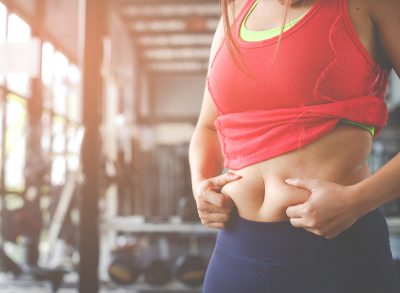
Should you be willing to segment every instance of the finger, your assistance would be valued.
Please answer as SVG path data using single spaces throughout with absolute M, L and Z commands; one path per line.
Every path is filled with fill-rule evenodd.
M 324 237 L 328 239 L 333 239 L 337 237 L 340 233 L 341 232 L 333 232 L 335 233 L 326 234 Z
M 311 229 L 305 229 L 312 233 L 321 237 L 323 237 L 327 239 L 332 239 L 336 237 L 337 235 L 338 234 L 329 233 L 329 234 L 325 232 L 319 230 Z
M 220 222 L 224 223 L 228 221 L 229 219 L 229 214 L 227 213 L 210 213 L 205 217 L 208 222 Z
M 209 190 L 203 194 L 203 196 L 204 200 L 216 206 L 221 208 L 228 209 L 232 208 L 234 204 L 232 199 L 228 196 L 214 191 L 213 190 Z
M 316 179 L 298 178 L 288 178 L 284 180 L 287 184 L 310 190 L 311 191 L 315 188 L 318 183 L 318 180 Z
M 303 228 L 309 232 L 310 232 L 318 236 L 324 237 L 323 233 L 320 231 L 315 229 L 303 227 Z
M 286 215 L 291 218 L 300 218 L 302 216 L 302 212 L 304 208 L 303 209 L 303 204 L 297 204 L 299 205 L 289 206 L 286 210 Z
M 304 219 L 302 218 L 291 218 L 290 221 L 291 225 L 295 227 L 301 228 L 305 228 L 306 226 L 304 222 Z
M 203 201 L 199 201 L 197 209 L 201 212 L 210 213 L 230 213 L 232 208 L 230 208 L 220 207 L 212 204 L 204 200 Z
M 225 227 L 225 223 L 217 222 L 211 222 L 206 225 L 212 228 L 223 229 Z
M 215 177 L 209 179 L 213 185 L 218 186 L 216 187 L 221 187 L 226 184 L 228 183 L 239 179 L 242 178 L 242 175 L 236 174 L 230 171 L 228 172 Z

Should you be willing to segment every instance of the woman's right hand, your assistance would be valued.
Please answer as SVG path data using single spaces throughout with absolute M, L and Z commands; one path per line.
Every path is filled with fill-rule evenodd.
M 229 219 L 230 213 L 233 207 L 235 206 L 233 200 L 228 196 L 220 193 L 222 187 L 228 183 L 242 178 L 242 176 L 229 171 L 226 173 L 201 181 L 198 185 L 195 192 L 195 197 L 198 213 L 201 220 L 201 223 L 213 228 L 224 228 L 226 223 Z

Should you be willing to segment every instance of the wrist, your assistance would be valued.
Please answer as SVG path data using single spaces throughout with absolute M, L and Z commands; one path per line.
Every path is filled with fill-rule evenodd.
M 362 216 L 374 210 L 380 206 L 379 199 L 376 195 L 375 191 L 369 185 L 368 177 L 367 178 L 348 187 L 351 189 L 352 196 L 350 196 L 350 204 L 354 210 L 356 210 L 359 216 Z
M 196 176 L 196 178 L 192 180 L 192 190 L 194 198 L 197 200 L 197 191 L 199 184 L 203 181 L 207 179 L 208 178 L 198 176 L 197 178 Z

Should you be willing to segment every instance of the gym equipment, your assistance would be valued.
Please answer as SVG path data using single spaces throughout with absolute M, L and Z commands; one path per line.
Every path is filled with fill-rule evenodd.
M 51 282 L 52 292 L 56 292 L 60 286 L 62 284 L 64 275 L 68 272 L 70 272 L 66 269 L 62 268 L 46 268 L 35 266 L 37 267 L 28 267 L 24 272 L 32 276 L 37 280 L 42 281 L 47 281 Z
M 56 245 L 57 238 L 58 239 L 65 219 L 73 197 L 75 189 L 77 188 L 79 184 L 83 182 L 83 175 L 77 172 L 73 173 L 71 172 L 67 179 L 67 181 L 63 187 L 61 193 L 56 209 L 54 213 L 52 221 L 49 228 L 48 235 L 48 242 L 49 247 L 47 255 L 45 257 L 46 264 L 49 264 L 53 256 L 55 244 Z
M 136 260 L 130 257 L 120 256 L 116 256 L 114 260 L 110 264 L 108 268 L 108 273 L 111 279 L 115 282 L 122 285 L 126 285 L 133 284 L 138 278 L 141 272 L 141 267 L 137 264 Z
M 35 279 L 41 281 L 49 281 L 51 285 L 52 292 L 56 292 L 62 283 L 64 275 L 69 271 L 63 268 L 47 268 L 36 266 L 30 266 L 29 264 L 25 266 L 21 266 L 13 261 L 5 252 L 2 246 L 0 246 L 0 271 L 9 272 L 19 277 L 25 275 L 31 276 Z
M 0 246 L 0 271 L 9 272 L 13 273 L 16 276 L 18 276 L 22 274 L 23 273 L 22 268 L 9 257 L 6 253 L 3 248 L 3 246 Z
M 185 284 L 192 287 L 199 286 L 203 283 L 207 267 L 208 264 L 203 256 L 199 252 L 199 245 L 197 236 L 193 235 L 190 238 L 189 249 L 189 253 L 182 255 L 176 259 L 175 266 L 176 278 Z
M 200 285 L 203 283 L 205 274 L 207 268 L 207 264 L 203 256 L 196 254 L 188 253 L 190 254 L 183 255 L 177 258 L 175 265 L 176 278 L 183 283 L 189 286 L 195 287 Z
M 197 208 L 193 195 L 190 199 L 189 196 L 183 196 L 179 198 L 178 203 L 177 210 L 177 214 L 181 217 L 182 221 L 187 222 L 199 222 L 199 218 Z
M 167 261 L 160 259 L 156 259 L 152 261 L 146 266 L 146 267 L 144 271 L 144 279 L 147 283 L 155 285 L 162 285 L 168 283 L 172 278 L 172 272 L 169 264 Z

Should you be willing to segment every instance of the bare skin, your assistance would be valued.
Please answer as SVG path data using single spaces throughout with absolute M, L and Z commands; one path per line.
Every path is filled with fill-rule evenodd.
M 214 106 L 206 88 L 202 108 L 197 126 L 191 142 L 189 157 L 191 165 L 193 190 L 202 223 L 214 228 L 221 228 L 225 225 L 232 207 L 236 206 L 240 216 L 250 220 L 266 222 L 285 221 L 290 219 L 287 213 L 288 207 L 306 202 L 312 194 L 310 190 L 287 184 L 284 179 L 300 177 L 320 179 L 344 186 L 352 186 L 362 181 L 371 175 L 367 162 L 372 146 L 372 138 L 368 131 L 359 127 L 340 122 L 331 132 L 314 142 L 300 149 L 236 170 L 229 170 L 242 176 L 239 178 L 227 180 L 216 188 L 210 188 L 210 179 L 220 173 L 222 169 L 222 158 L 219 153 L 219 146 L 216 141 L 216 134 L 213 124 L 216 114 Z M 358 0 L 349 0 L 349 14 L 361 42 L 372 57 L 384 68 L 391 68 L 391 63 L 381 48 L 370 12 L 372 1 Z M 279 1 L 261 0 L 249 16 L 246 23 L 247 28 L 251 30 L 264 30 L 279 26 L 283 12 L 283 6 Z M 304 14 L 316 1 L 299 1 L 290 8 L 290 20 Z M 218 41 L 221 37 L 222 30 L 217 29 L 213 44 L 212 55 L 218 46 Z M 247 0 L 240 0 L 236 2 L 236 11 L 240 10 Z M 204 162 L 212 156 L 214 162 L 208 165 Z M 201 145 L 209 143 L 207 150 L 201 149 Z M 207 143 L 204 137 L 208 137 Z M 198 158 L 199 153 L 203 154 Z

